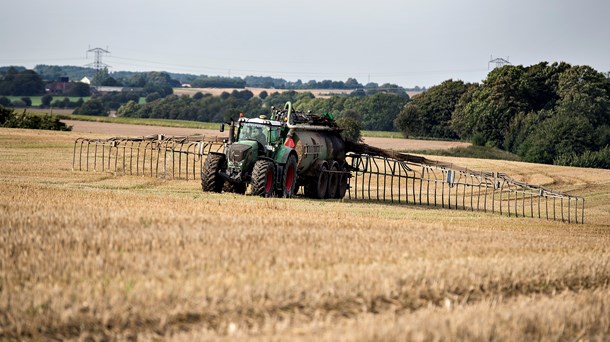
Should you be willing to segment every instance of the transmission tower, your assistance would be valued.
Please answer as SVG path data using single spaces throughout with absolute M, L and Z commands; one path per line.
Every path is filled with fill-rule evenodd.
M 509 61 L 509 57 L 506 58 L 508 59 L 500 58 L 495 58 L 494 60 L 493 56 L 490 56 L 490 60 L 488 63 L 488 71 L 489 69 L 491 64 L 495 64 L 495 67 L 493 68 L 499 68 L 507 64 L 511 64 Z
M 87 50 L 87 58 L 89 53 L 93 53 L 94 55 L 94 62 L 92 63 L 87 64 L 86 66 L 91 67 L 95 69 L 97 74 L 99 74 L 100 73 L 102 69 L 110 67 L 110 66 L 102 62 L 102 58 L 104 54 L 111 54 L 108 50 L 100 48 L 95 48 Z

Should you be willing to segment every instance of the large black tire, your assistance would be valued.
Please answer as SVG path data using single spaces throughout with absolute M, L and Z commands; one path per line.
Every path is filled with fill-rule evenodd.
M 209 154 L 206 159 L 203 168 L 201 172 L 201 178 L 202 190 L 205 192 L 216 192 L 220 193 L 222 191 L 224 183 L 224 179 L 219 175 L 219 171 L 226 169 L 226 159 L 224 155 L 216 154 Z
M 344 173 L 340 175 L 339 180 L 337 195 L 338 200 L 339 199 L 343 199 L 345 196 L 348 187 L 348 183 L 349 175 L 345 173 L 348 172 L 348 168 L 346 163 L 342 163 L 340 170 Z
M 224 192 L 228 192 L 240 194 L 245 194 L 247 186 L 247 184 L 245 183 L 240 183 L 238 184 L 227 181 L 224 185 L 223 190 Z
M 339 166 L 338 162 L 334 161 L 333 161 L 330 167 L 330 169 L 331 173 L 329 173 L 328 178 L 328 188 L 326 193 L 325 198 L 337 198 L 337 194 L 339 185 L 339 174 L 334 172 L 340 171 L 339 170 Z
M 274 193 L 275 175 L 276 166 L 272 161 L 264 159 L 259 159 L 255 164 L 252 172 L 251 183 L 251 194 L 256 196 L 267 197 L 272 197 Z
M 284 168 L 282 179 L 282 189 L 278 191 L 278 196 L 288 198 L 292 197 L 295 195 L 297 187 L 296 188 L 297 178 L 297 159 L 295 155 L 291 155 L 288 159 Z
M 325 198 L 327 192 L 328 186 L 328 173 L 326 172 L 328 169 L 326 162 L 319 164 L 316 173 L 313 178 L 310 178 L 308 182 L 305 186 L 305 196 L 312 198 L 321 199 Z

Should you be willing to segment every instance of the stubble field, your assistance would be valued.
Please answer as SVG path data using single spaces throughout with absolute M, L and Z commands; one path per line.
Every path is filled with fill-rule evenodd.
M 0 339 L 159 339 L 192 340 L 252 337 L 260 339 L 385 340 L 493 339 L 512 340 L 604 340 L 610 333 L 610 170 L 582 169 L 501 161 L 454 159 L 455 163 L 477 169 L 502 170 L 515 177 L 586 197 L 586 224 L 579 225 L 461 211 L 343 201 L 317 201 L 302 199 L 266 199 L 228 194 L 204 194 L 196 181 L 171 181 L 142 177 L 71 171 L 72 141 L 83 133 L 0 129 Z

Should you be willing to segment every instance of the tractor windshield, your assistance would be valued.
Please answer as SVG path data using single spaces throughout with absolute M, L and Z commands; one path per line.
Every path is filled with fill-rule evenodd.
M 240 128 L 238 140 L 252 140 L 257 141 L 263 145 L 267 145 L 269 140 L 268 139 L 270 127 L 266 125 L 250 123 L 244 123 Z

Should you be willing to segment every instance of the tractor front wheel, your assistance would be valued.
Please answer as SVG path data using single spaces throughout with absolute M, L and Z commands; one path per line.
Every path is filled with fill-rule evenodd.
M 216 154 L 209 154 L 206 159 L 203 168 L 201 172 L 201 178 L 202 190 L 205 192 L 216 192 L 220 193 L 222 191 L 224 183 L 224 179 L 218 173 L 226 168 L 226 159 L 224 155 Z
M 251 194 L 256 196 L 267 197 L 272 197 L 274 192 L 275 176 L 275 165 L 272 161 L 264 159 L 259 159 L 255 164 L 252 172 L 251 183 Z

